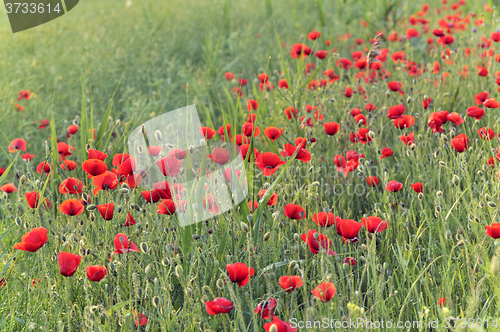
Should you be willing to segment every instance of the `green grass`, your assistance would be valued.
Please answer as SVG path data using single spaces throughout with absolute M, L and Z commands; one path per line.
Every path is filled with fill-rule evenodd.
M 428 331 L 427 323 L 439 320 L 439 331 L 444 331 L 450 316 L 462 319 L 489 319 L 490 328 L 476 328 L 477 332 L 498 330 L 491 326 L 499 316 L 498 272 L 490 268 L 492 257 L 500 254 L 499 242 L 485 235 L 485 226 L 497 221 L 499 192 L 498 167 L 487 167 L 484 160 L 496 154 L 497 140 L 479 140 L 478 129 L 487 126 L 500 133 L 498 109 L 488 109 L 480 121 L 465 115 L 476 94 L 489 89 L 491 98 L 500 98 L 494 76 L 500 65 L 491 57 L 488 77 L 478 77 L 476 66 L 485 63 L 478 40 L 500 28 L 496 12 L 485 12 L 483 3 L 469 1 L 459 10 L 478 13 L 464 31 L 456 32 L 451 64 L 445 64 L 439 44 L 427 51 L 427 34 L 417 25 L 422 37 L 402 42 L 381 42 L 390 52 L 383 68 L 391 73 L 390 79 L 380 80 L 375 84 L 357 80 L 358 69 L 343 70 L 336 66 L 333 48 L 339 57 L 351 59 L 352 51 L 364 51 L 378 31 L 404 33 L 409 26 L 408 17 L 421 9 L 421 1 L 264 0 L 254 1 L 130 1 L 105 1 L 85 0 L 65 16 L 40 27 L 12 35 L 5 14 L 0 18 L 0 104 L 4 107 L 0 119 L 0 166 L 8 169 L 0 184 L 15 183 L 18 192 L 0 195 L 0 278 L 7 281 L 0 289 L 0 331 L 262 331 L 266 322 L 253 313 L 259 302 L 274 297 L 278 302 L 274 315 L 285 321 L 355 320 L 360 317 L 372 321 L 422 321 L 422 327 L 409 330 Z M 93 187 L 82 168 L 87 146 L 108 152 L 108 169 L 114 154 L 124 152 L 129 132 L 143 123 L 165 112 L 196 103 L 202 122 L 216 130 L 227 122 L 239 129 L 247 117 L 247 99 L 258 100 L 257 122 L 262 134 L 251 141 L 251 148 L 277 153 L 298 137 L 317 138 L 306 146 L 313 159 L 307 163 L 291 159 L 271 177 L 263 176 L 251 157 L 246 163 L 250 192 L 248 200 L 259 201 L 258 190 L 265 188 L 279 196 L 276 206 L 261 205 L 251 213 L 246 202 L 209 221 L 185 228 L 180 227 L 176 217 L 156 214 L 156 204 L 146 204 L 139 189 L 103 191 L 96 197 L 91 195 Z M 114 219 L 105 222 L 96 210 L 86 209 L 83 214 L 71 218 L 59 212 L 58 205 L 71 196 L 58 193 L 59 183 L 71 175 L 82 180 L 93 204 L 115 203 Z M 312 221 L 313 214 L 327 210 L 347 220 L 373 216 L 388 220 L 389 228 L 375 236 L 361 228 L 357 243 L 344 244 L 334 227 L 320 227 Z M 342 125 L 336 136 L 327 136 L 321 123 L 301 128 L 301 121 L 288 121 L 283 110 L 294 105 L 307 122 L 306 105 L 317 106 L 325 121 Z M 45 160 L 58 166 L 57 138 L 76 148 L 71 158 L 80 166 L 72 173 L 56 167 L 49 178 L 36 172 L 34 167 Z M 47 244 L 34 253 L 12 249 L 26 232 L 41 225 L 49 230 Z M 299 236 L 312 229 L 328 236 L 337 255 L 312 254 Z M 457 127 L 449 122 L 443 125 L 445 133 L 433 134 L 427 123 L 430 113 L 441 110 L 460 113 L 466 121 Z M 349 111 L 358 106 L 365 115 L 374 140 L 369 144 L 351 143 L 348 136 L 359 129 Z M 414 127 L 398 130 L 386 116 L 389 107 L 402 103 L 416 119 Z M 228 279 L 226 265 L 242 261 L 256 270 L 247 285 L 240 288 Z M 357 169 L 345 177 L 336 171 L 334 157 L 351 150 L 364 154 Z M 62 251 L 83 255 L 79 268 L 71 278 L 60 275 L 56 255 Z M 331 52 L 324 61 L 312 56 L 303 61 L 290 58 L 290 45 L 303 42 L 316 51 L 322 49 Z M 428 70 L 420 76 L 410 77 L 402 64 L 395 65 L 390 56 L 398 50 Z M 112 256 L 115 234 L 124 232 L 142 252 Z M 230 314 L 208 316 L 204 302 L 223 296 L 235 304 Z M 323 281 L 334 282 L 337 294 L 327 303 L 318 302 L 310 292 Z M 27 150 L 37 156 L 27 165 L 18 153 L 7 153 L 9 142 L 17 137 L 27 140 Z M 52 209 L 29 209 L 24 193 L 35 190 L 52 202 Z M 301 275 L 305 285 L 291 293 L 284 293 L 277 280 L 283 275 Z M 317 90 L 306 89 L 312 79 L 324 79 L 323 70 L 332 68 L 342 79 Z M 234 97 L 232 89 L 237 83 L 224 80 L 227 71 L 249 80 L 240 99 Z M 293 202 L 305 208 L 307 218 L 295 221 L 284 216 L 284 206 Z M 91 265 L 107 266 L 107 276 L 99 283 L 88 281 L 85 268 Z M 376 110 L 368 114 L 362 94 L 344 97 L 345 86 L 363 87 Z M 470 139 L 470 148 L 459 154 L 450 145 L 452 138 L 464 132 Z M 284 134 L 273 143 L 264 137 L 263 129 L 270 126 L 284 127 Z M 36 95 L 20 102 L 26 109 L 20 113 L 15 108 L 18 91 L 29 88 Z M 257 74 L 267 72 L 275 90 L 260 92 Z M 436 15 L 437 4 L 429 4 L 430 33 L 448 10 Z M 383 189 L 390 179 L 403 183 L 403 190 L 394 194 Z M 405 95 L 388 91 L 387 81 L 401 81 Z M 148 324 L 136 328 L 133 310 L 147 315 Z M 399 135 L 415 132 L 414 148 L 401 143 Z M 66 130 L 75 120 L 80 126 L 78 133 L 67 140 Z M 375 188 L 366 186 L 366 176 L 377 175 L 381 183 Z M 122 226 L 129 211 L 138 223 L 130 228 Z M 380 150 L 391 146 L 394 156 L 380 160 Z M 424 194 L 418 196 L 409 185 L 422 181 Z M 421 101 L 425 95 L 432 97 L 433 107 L 423 110 Z M 314 29 L 323 35 L 313 42 L 305 36 Z M 278 89 L 278 80 L 287 78 L 290 90 Z M 443 65 L 440 74 L 431 73 L 435 60 Z M 303 74 L 308 62 L 316 64 L 311 75 Z M 37 128 L 44 118 L 52 122 L 45 130 Z M 347 256 L 356 258 L 356 266 L 342 263 Z M 486 19 L 482 28 L 473 23 L 478 17 Z M 469 67 L 468 77 L 458 75 L 465 65 Z M 491 43 L 495 54 L 500 53 L 498 43 Z M 462 56 L 467 46 L 476 53 Z M 453 331 L 465 331 L 458 321 Z M 363 45 L 355 45 L 354 38 L 363 38 Z M 445 297 L 447 302 L 441 307 L 437 299 Z M 352 33 L 348 40 L 338 37 Z M 88 131 L 96 130 L 96 140 Z

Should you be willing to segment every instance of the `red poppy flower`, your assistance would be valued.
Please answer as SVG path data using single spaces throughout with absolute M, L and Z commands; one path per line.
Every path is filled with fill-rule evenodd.
M 276 307 L 277 302 L 275 298 L 271 298 L 267 301 L 263 301 L 257 305 L 257 306 L 254 311 L 254 313 L 258 315 L 260 318 L 264 319 L 268 319 L 273 316 L 273 308 Z
M 0 190 L 6 193 L 10 193 L 17 192 L 18 190 L 16 186 L 12 183 L 7 183 L 9 184 L 2 185 L 0 188 Z
M 225 79 L 229 81 L 235 79 L 235 75 L 234 74 L 230 72 L 226 72 L 225 75 Z
M 391 91 L 398 92 L 402 95 L 406 94 L 404 92 L 401 88 L 402 88 L 402 86 L 401 82 L 393 81 L 392 82 L 388 82 L 388 86 Z
M 298 110 L 295 108 L 291 106 L 285 109 L 284 112 L 288 119 L 291 120 L 293 116 L 294 120 L 297 116 Z
M 107 171 L 107 167 L 105 163 L 102 160 L 98 159 L 91 159 L 84 161 L 82 165 L 82 169 L 91 177 L 97 176 L 103 174 Z
M 403 184 L 398 182 L 394 180 L 392 180 L 388 182 L 385 187 L 385 190 L 392 192 L 397 192 L 401 190 L 403 186 Z
M 445 304 L 446 301 L 446 297 L 442 297 L 444 298 L 440 298 L 439 297 L 438 302 L 441 307 Z
M 58 152 L 60 156 L 64 159 L 65 159 L 65 157 L 72 155 L 72 154 L 74 151 L 75 150 L 73 146 L 71 146 L 64 142 L 58 142 L 57 145 Z
M 227 299 L 219 297 L 211 301 L 207 301 L 205 304 L 207 313 L 210 315 L 217 315 L 221 313 L 228 313 L 234 308 L 234 304 L 229 300 Z
M 346 219 L 338 218 L 336 221 L 336 228 L 337 234 L 347 239 L 353 240 L 356 239 L 357 235 L 363 224 L 351 219 Z
M 291 49 L 290 54 L 293 57 L 291 58 L 298 59 L 302 54 L 302 58 L 304 58 L 311 54 L 312 50 L 310 48 L 303 44 L 297 43 L 298 44 L 294 44 Z
M 490 226 L 486 225 L 485 224 L 486 231 L 486 235 L 487 235 L 495 239 L 496 239 L 500 238 L 500 223 L 492 223 Z
M 136 327 L 142 326 L 147 324 L 148 322 L 148 321 L 147 317 L 143 314 L 141 313 L 140 315 L 134 308 L 134 313 L 135 323 Z
M 343 68 L 344 70 L 353 68 L 352 67 L 352 61 L 348 59 L 342 58 L 336 62 L 336 65 Z
M 476 119 L 479 120 L 485 115 L 485 110 L 479 107 L 475 106 L 472 106 L 467 109 L 467 115 Z
M 441 37 L 445 35 L 445 34 L 442 29 L 436 28 L 438 29 L 434 29 L 432 33 L 437 37 Z
M 164 182 L 158 182 L 154 184 L 153 188 L 156 193 L 160 198 L 165 199 L 171 199 L 172 197 L 169 183 L 166 181 L 162 181 Z
M 172 156 L 168 156 L 162 158 L 157 161 L 156 162 L 162 173 L 165 176 L 175 177 L 179 172 L 182 165 L 182 160 L 178 160 L 178 159 Z
M 21 158 L 22 157 L 24 161 L 28 162 L 32 160 L 35 156 L 34 154 L 27 153 L 25 154 L 21 154 Z
M 59 187 L 59 192 L 62 194 L 81 194 L 82 192 L 83 187 L 83 183 L 79 180 L 75 178 L 71 177 L 69 177 L 62 182 Z
M 114 241 L 115 249 L 114 253 L 121 254 L 129 252 L 139 252 L 138 248 L 134 242 L 128 240 L 127 236 L 125 234 L 119 233 L 115 236 Z
M 346 257 L 342 262 L 343 264 L 347 264 L 351 266 L 353 266 L 357 264 L 356 259 L 352 257 Z
M 401 51 L 397 51 L 399 52 L 394 52 L 391 57 L 393 61 L 397 64 L 400 60 L 403 61 L 405 60 L 405 52 Z
M 33 192 L 26 192 L 25 195 L 27 202 L 30 208 L 34 209 L 37 208 L 39 201 L 39 194 L 35 191 L 31 191 Z
M 114 207 L 114 203 L 106 203 L 108 204 L 97 205 L 97 208 L 103 219 L 107 220 L 111 220 L 113 217 Z
M 284 89 L 289 89 L 289 87 L 288 83 L 286 79 L 280 79 L 278 83 L 279 87 L 279 88 Z
M 332 213 L 320 212 L 314 214 L 312 219 L 318 226 L 323 227 L 329 227 L 335 224 L 336 220 L 337 217 Z
M 489 99 L 489 92 L 487 91 L 483 91 L 485 92 L 480 92 L 479 94 L 475 95 L 474 100 L 476 104 L 477 105 L 479 106 L 483 104 L 483 102 Z
M 299 148 L 299 151 L 296 156 L 295 159 L 299 160 L 305 163 L 309 162 L 311 159 L 311 154 L 307 150 L 303 148 Z M 283 157 L 289 157 L 293 156 L 293 155 L 298 148 L 292 144 L 286 143 L 285 146 L 285 150 L 280 152 Z
M 420 182 L 419 182 L 412 184 L 411 187 L 416 193 L 422 193 L 423 191 L 423 184 Z
M 389 108 L 387 117 L 391 119 L 396 119 L 401 118 L 403 113 L 406 111 L 406 107 L 404 105 L 400 104 L 400 105 L 393 106 Z
M 399 136 L 399 139 L 406 145 L 411 145 L 411 143 L 415 143 L 414 134 L 413 132 L 407 135 L 403 135 Z
M 78 166 L 78 165 L 75 161 L 69 160 L 65 159 L 67 160 L 62 161 L 64 162 L 60 164 L 60 167 L 64 170 L 72 171 L 75 170 Z
M 155 203 L 159 201 L 160 199 L 160 195 L 159 197 L 158 193 L 154 190 L 150 191 L 142 191 L 141 193 L 144 199 L 149 203 Z
M 243 78 L 239 78 L 238 81 L 239 85 L 242 86 L 246 86 L 248 81 L 248 80 Z
M 18 93 L 18 97 L 17 99 L 18 101 L 22 99 L 24 99 L 29 100 L 31 96 L 32 95 L 30 90 L 22 90 Z
M 488 73 L 488 69 L 482 66 L 479 66 L 477 67 L 478 71 L 478 75 L 483 77 L 487 76 L 489 72 Z
M 481 139 L 486 140 L 490 140 L 494 138 L 495 136 L 493 129 L 484 127 L 478 129 L 478 133 Z
M 272 127 L 272 126 L 264 129 L 264 134 L 273 142 L 282 135 L 283 131 L 283 128 L 279 129 L 276 127 Z
M 401 118 L 395 119 L 394 118 L 393 122 L 396 128 L 402 129 L 409 128 L 413 126 L 415 122 L 415 118 L 413 116 L 409 115 L 402 115 Z
M 285 215 L 289 218 L 298 220 L 306 218 L 306 214 L 304 209 L 298 205 L 289 203 L 291 204 L 289 204 L 285 205 L 284 210 Z
M 107 272 L 107 268 L 103 266 L 95 265 L 91 266 L 88 266 L 86 270 L 88 279 L 94 282 L 98 282 L 102 280 L 105 276 Z
M 413 38 L 418 37 L 420 36 L 420 32 L 418 31 L 414 28 L 410 28 L 406 30 L 406 38 L 409 39 Z
M 75 134 L 78 130 L 79 127 L 76 125 L 70 125 L 69 127 L 68 125 L 67 132 L 67 137 L 71 137 L 70 136 Z
M 393 150 L 387 147 L 386 147 L 382 149 L 382 154 L 381 159 L 387 158 L 393 155 L 394 154 Z
M 22 236 L 21 242 L 15 244 L 13 249 L 18 249 L 24 251 L 31 252 L 35 252 L 39 249 L 46 243 L 48 239 L 47 234 L 48 230 L 42 227 L 32 228 L 34 229 L 27 233 Z
M 214 163 L 221 165 L 223 165 L 227 163 L 229 159 L 229 151 L 223 148 L 219 148 L 217 147 L 212 150 L 212 154 L 207 156 L 210 158 L 211 158 Z
M 233 264 L 227 264 L 226 267 L 229 277 L 232 282 L 235 282 L 241 287 L 245 286 L 248 282 L 250 277 L 254 275 L 254 269 L 250 267 L 243 263 L 237 263 Z
M 253 112 L 251 111 L 256 110 L 258 109 L 258 104 L 257 100 L 251 99 L 249 99 L 247 103 L 247 108 L 249 112 Z
M 75 216 L 79 215 L 84 212 L 84 207 L 82 203 L 79 200 L 75 199 L 68 199 L 60 204 L 59 206 L 59 210 L 64 214 L 71 216 Z
M 464 119 L 460 116 L 461 115 L 455 112 L 451 112 L 447 117 L 447 120 L 453 123 L 458 126 L 460 124 L 464 122 Z
M 296 288 L 300 288 L 304 283 L 301 277 L 299 276 L 295 276 L 287 275 L 279 278 L 279 284 L 282 288 L 284 290 L 288 293 L 293 292 Z
M 387 227 L 387 221 L 382 221 L 382 219 L 378 217 L 372 216 L 370 216 L 366 218 L 362 218 L 362 223 L 369 233 L 378 233 L 384 231 Z
M 335 122 L 330 122 L 328 123 L 323 123 L 324 129 L 327 135 L 328 135 L 332 136 L 336 134 L 340 128 L 340 124 L 339 124 Z
M 216 135 L 216 133 L 212 128 L 208 127 L 199 127 L 199 130 L 201 134 L 206 140 L 210 140 L 212 138 Z
M 496 101 L 495 98 L 490 98 L 486 100 L 485 100 L 483 104 L 484 106 L 488 108 L 492 108 L 495 109 L 500 107 L 500 102 Z
M 253 123 L 249 122 L 245 122 L 242 128 L 242 133 L 247 137 L 256 137 L 260 135 L 260 128 L 254 125 Z
M 80 263 L 82 256 L 66 252 L 62 252 L 58 254 L 58 262 L 60 270 L 60 273 L 64 276 L 69 277 L 73 275 L 76 271 Z
M 318 39 L 321 35 L 321 33 L 314 30 L 312 32 L 308 33 L 307 37 L 309 38 L 307 39 L 314 40 Z
M 336 290 L 336 289 L 333 283 L 329 282 L 324 282 L 320 284 L 313 290 L 311 292 L 314 296 L 322 302 L 328 302 L 334 297 Z
M 352 88 L 348 87 L 347 86 L 344 93 L 347 98 L 351 98 L 353 94 L 353 92 Z
M 321 248 L 325 249 L 328 256 L 333 256 L 337 254 L 331 249 L 332 242 L 326 235 L 318 233 L 316 230 L 310 230 L 310 228 L 306 234 L 301 234 L 301 238 L 309 247 L 311 253 L 318 254 Z
M 14 153 L 19 150 L 26 151 L 26 146 L 27 144 L 25 140 L 20 138 L 16 138 L 15 140 L 11 141 L 8 147 L 8 151 L 11 153 Z
M 469 141 L 468 137 L 464 134 L 460 134 L 453 138 L 451 144 L 454 149 L 458 152 L 461 153 L 467 149 L 469 145 Z
M 380 180 L 375 176 L 370 176 L 365 180 L 367 180 L 367 184 L 372 187 L 374 187 L 378 184 Z
M 281 165 L 286 164 L 286 161 L 282 161 L 278 155 L 274 153 L 270 152 L 265 152 L 263 153 L 262 153 L 257 157 L 255 161 L 255 165 L 262 171 L 264 176 L 272 176 Z
M 173 215 L 171 214 L 175 213 L 176 207 L 172 199 L 162 199 L 161 204 L 160 202 L 157 208 L 157 213 L 160 214 Z
M 277 332 L 295 332 L 298 330 L 295 328 L 293 328 L 291 324 L 285 321 L 280 320 L 277 316 L 273 316 L 273 321 L 268 323 L 264 324 L 264 328 L 266 332 L 276 331 Z M 275 330 L 271 330 L 274 326 Z
M 277 202 L 278 197 L 276 193 L 274 192 L 271 196 L 268 202 L 267 203 L 268 206 L 274 206 Z M 264 196 L 267 190 L 265 189 L 260 189 L 258 193 L 260 199 Z
M 116 174 L 110 171 L 106 171 L 106 172 L 100 175 L 96 176 L 93 177 L 93 183 L 96 188 L 93 190 L 94 195 L 97 195 L 99 191 L 104 190 L 112 190 L 117 188 L 118 184 L 118 178 Z

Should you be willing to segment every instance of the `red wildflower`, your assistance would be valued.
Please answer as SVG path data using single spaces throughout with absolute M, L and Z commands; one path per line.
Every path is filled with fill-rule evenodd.
M 35 252 L 39 249 L 46 243 L 48 239 L 47 234 L 48 230 L 42 227 L 32 228 L 34 229 L 27 233 L 22 236 L 21 242 L 15 244 L 13 249 L 18 249 L 24 251 L 31 252 Z
M 237 263 L 233 264 L 227 264 L 226 267 L 229 277 L 232 282 L 235 282 L 241 287 L 245 286 L 249 281 L 249 278 L 254 275 L 254 269 L 250 267 L 243 263 Z

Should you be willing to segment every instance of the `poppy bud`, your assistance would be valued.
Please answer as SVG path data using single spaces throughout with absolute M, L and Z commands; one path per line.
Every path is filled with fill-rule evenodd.
M 35 186 L 38 187 L 40 186 L 40 181 L 38 178 L 35 182 Z
M 169 149 L 171 150 L 175 148 L 174 147 L 171 143 L 166 143 L 165 146 Z
M 416 148 L 416 145 L 417 144 L 413 143 L 410 145 L 410 148 L 413 152 Z
M 436 191 L 436 195 L 437 197 L 441 197 L 443 194 L 443 192 L 442 191 L 438 191 L 437 193 Z
M 269 332 L 278 332 L 278 327 L 274 324 L 272 324 L 269 329 Z
M 154 296 L 152 300 L 152 303 L 155 308 L 159 306 L 160 304 L 160 300 L 158 296 Z
M 446 167 L 446 163 L 443 161 L 439 161 L 439 165 L 442 167 Z
M 460 179 L 458 175 L 457 177 L 456 173 L 454 176 L 453 174 L 452 183 L 456 186 L 458 186 L 460 182 Z
M 222 279 L 218 279 L 216 283 L 216 285 L 219 289 L 223 289 L 224 287 L 224 281 Z
M 163 266 L 168 266 L 170 262 L 169 262 L 168 258 L 164 257 L 166 258 L 163 258 L 161 263 L 162 263 Z
M 21 179 L 19 180 L 21 184 L 24 184 L 26 181 L 26 177 L 27 176 L 23 175 L 19 178 Z
M 179 278 L 181 278 L 182 275 L 183 277 L 184 271 L 181 265 L 176 265 L 175 270 L 175 275 Z
M 444 142 L 448 142 L 449 140 L 447 136 L 443 134 L 442 136 L 441 134 L 442 139 Z
M 349 268 L 349 264 L 348 263 L 344 263 L 343 262 L 342 267 L 344 270 L 348 270 Z
M 125 188 L 121 188 L 119 191 L 119 193 L 123 194 L 127 194 L 129 193 L 129 189 Z
M 241 222 L 240 225 L 242 229 L 244 232 L 248 232 L 249 230 L 249 229 L 248 225 L 243 222 Z
M 150 253 L 149 252 L 149 248 L 147 244 L 148 243 L 142 242 L 140 246 L 142 252 L 146 254 Z
M 268 241 L 270 237 L 271 233 L 269 232 L 267 232 L 264 236 L 264 238 L 263 236 L 264 241 Z
M 443 210 L 442 209 L 440 206 L 436 206 L 435 208 L 435 212 L 438 213 L 439 213 Z
M 288 264 L 288 268 L 291 269 L 293 269 L 297 267 L 297 262 L 294 260 L 293 260 Z
M 496 203 L 489 201 L 491 202 L 486 203 L 489 204 L 487 205 L 493 208 L 496 208 L 497 204 L 496 206 Z
M 92 204 L 91 204 L 89 205 L 88 205 L 86 209 L 88 210 L 86 211 L 91 211 L 96 209 L 96 205 Z
M 155 133 L 155 138 L 159 141 L 163 140 L 162 139 L 162 135 L 160 131 L 158 130 L 156 130 Z
M 299 241 L 300 239 L 300 235 L 297 233 L 294 234 L 294 239 L 295 241 Z
M 411 103 L 411 97 L 408 97 L 407 100 L 407 104 Z
M 477 172 L 478 176 L 482 177 L 483 176 L 483 172 L 481 171 L 479 171 Z
M 274 212 L 272 215 L 273 219 L 277 220 L 276 219 L 278 218 L 279 214 L 279 212 Z
M 95 216 L 92 212 L 89 217 L 89 220 L 93 222 L 94 220 L 95 222 Z

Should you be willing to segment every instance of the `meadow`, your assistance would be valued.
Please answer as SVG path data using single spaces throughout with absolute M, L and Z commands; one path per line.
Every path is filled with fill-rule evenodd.
M 494 1 L 313 0 L 111 1 L 85 0 L 63 17 L 38 27 L 12 35 L 6 15 L 0 15 L 0 105 L 0 287 L 0 331 L 328 331 L 341 328 L 356 332 L 372 329 L 418 331 L 500 331 L 500 224 L 497 220 L 500 206 L 500 115 L 500 25 Z M 173 110 L 195 104 L 201 121 L 199 133 L 211 151 L 210 157 L 192 162 L 199 152 L 191 146 L 176 146 L 156 132 L 157 144 L 133 151 L 126 145 L 130 134 L 151 132 L 143 124 Z M 198 185 L 200 204 L 187 204 L 192 188 L 179 184 L 181 175 L 197 179 L 223 168 L 221 189 L 243 184 L 249 193 L 245 200 L 222 213 L 222 202 Z M 151 166 L 165 177 L 151 188 L 151 175 L 138 165 L 139 155 L 157 160 Z M 181 211 L 212 214 L 216 216 L 187 226 L 181 222 Z M 235 155 L 241 156 L 241 174 L 229 166 Z M 165 122 L 166 133 L 177 129 Z

